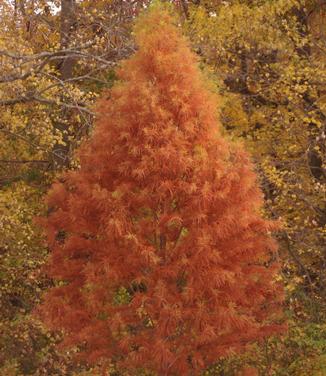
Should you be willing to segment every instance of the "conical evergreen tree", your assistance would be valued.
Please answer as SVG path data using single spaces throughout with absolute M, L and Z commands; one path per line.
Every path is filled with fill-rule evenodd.
M 118 71 L 120 81 L 99 104 L 100 115 L 93 135 L 80 151 L 81 169 L 66 174 L 52 189 L 48 196 L 48 204 L 53 209 L 44 221 L 51 253 L 47 266 L 47 273 L 59 283 L 48 291 L 40 308 L 40 314 L 51 328 L 64 329 L 66 346 L 80 346 L 80 353 L 90 364 L 101 358 L 111 359 L 123 367 L 144 367 L 161 375 L 180 375 L 197 374 L 213 362 L 232 351 L 241 351 L 249 343 L 281 331 L 283 326 L 278 324 L 283 289 L 274 281 L 279 266 L 273 262 L 276 246 L 269 234 L 274 225 L 261 217 L 262 196 L 247 154 L 237 145 L 231 144 L 220 136 L 216 110 L 216 98 L 207 88 L 194 56 L 167 12 L 157 5 L 137 22 L 135 33 L 139 49 Z

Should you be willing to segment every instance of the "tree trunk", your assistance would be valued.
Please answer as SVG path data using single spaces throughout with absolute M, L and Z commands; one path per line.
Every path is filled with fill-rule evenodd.
M 76 18 L 76 5 L 75 0 L 61 0 L 61 11 L 60 18 L 61 16 L 60 29 L 60 49 L 63 50 L 67 49 L 71 44 L 71 35 L 75 26 Z M 53 151 L 53 167 L 58 168 L 67 167 L 69 164 L 69 157 L 70 145 L 68 137 L 67 126 L 64 121 L 55 121 L 54 127 L 61 132 L 65 145 L 55 144 Z M 73 70 L 75 62 L 74 58 L 66 54 L 64 58 L 60 62 L 58 66 L 61 80 L 65 82 L 67 80 L 73 77 Z M 61 120 L 69 118 L 70 111 L 67 108 L 62 114 Z M 63 102 L 64 98 L 62 98 Z
M 75 0 L 61 0 L 61 20 L 60 29 L 61 49 L 65 49 L 69 47 L 71 39 L 71 33 L 75 24 L 76 20 L 75 5 Z M 73 74 L 74 59 L 68 56 L 63 59 L 61 63 L 60 70 L 62 80 L 65 80 L 71 78 Z

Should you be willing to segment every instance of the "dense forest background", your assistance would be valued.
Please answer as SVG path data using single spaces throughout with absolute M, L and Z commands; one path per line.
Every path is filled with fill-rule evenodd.
M 325 226 L 326 218 L 325 195 L 326 53 L 326 3 L 321 0 L 293 0 L 173 1 L 171 6 L 200 60 L 202 69 L 214 84 L 220 98 L 220 116 L 224 134 L 233 140 L 241 140 L 252 155 L 265 197 L 265 217 L 281 219 L 283 226 L 278 235 L 279 255 L 283 265 L 281 278 L 286 286 L 286 314 L 289 327 L 288 335 L 254 345 L 249 352 L 219 361 L 207 374 L 212 375 L 234 375 L 245 366 L 259 370 L 261 375 L 324 375 L 326 371 L 326 279 Z M 42 198 L 58 174 L 65 169 L 79 167 L 74 152 L 82 140 L 90 134 L 95 114 L 94 102 L 105 89 L 110 88 L 116 79 L 115 71 L 120 61 L 128 57 L 135 49 L 131 28 L 136 15 L 151 1 L 97 0 L 57 0 L 0 0 L 0 55 L 1 59 L 0 90 L 0 375 L 97 375 L 96 370 L 73 363 L 70 353 L 59 351 L 55 345 L 60 341 L 60 334 L 50 332 L 31 314 L 42 294 L 51 284 L 40 271 L 48 252 L 34 219 L 46 211 Z

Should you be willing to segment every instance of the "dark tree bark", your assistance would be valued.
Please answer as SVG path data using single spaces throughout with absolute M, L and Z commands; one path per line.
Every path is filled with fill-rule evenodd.
M 71 33 L 75 25 L 76 21 L 76 7 L 75 0 L 61 0 L 61 28 L 60 32 L 61 44 L 61 49 L 65 49 L 69 47 L 71 40 Z M 64 80 L 71 78 L 73 74 L 74 59 L 68 56 L 62 60 L 60 68 L 61 78 Z
M 63 50 L 67 49 L 71 46 L 72 33 L 75 27 L 76 21 L 76 4 L 75 0 L 61 0 L 61 11 L 60 18 L 61 16 L 60 29 L 60 49 Z M 54 125 L 62 134 L 63 141 L 65 142 L 65 145 L 56 144 L 54 147 L 53 160 L 53 167 L 58 168 L 67 167 L 69 164 L 69 155 L 70 145 L 67 133 L 63 133 L 66 129 L 66 124 L 57 121 Z M 64 81 L 71 79 L 73 76 L 73 71 L 75 63 L 75 58 L 74 58 L 68 54 L 59 62 L 59 68 L 61 80 Z M 66 109 L 63 117 L 69 117 L 70 110 Z

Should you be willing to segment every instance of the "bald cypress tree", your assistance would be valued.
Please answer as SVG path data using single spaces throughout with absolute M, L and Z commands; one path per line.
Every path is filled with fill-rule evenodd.
M 242 351 L 248 343 L 282 331 L 282 325 L 278 324 L 283 293 L 274 279 L 279 267 L 275 260 L 276 242 L 269 236 L 275 225 L 261 217 L 262 196 L 249 157 L 239 145 L 231 144 L 221 136 L 216 111 L 217 102 L 201 74 L 195 57 L 169 15 L 161 6 L 156 6 L 140 18 L 134 30 L 139 49 L 130 59 L 124 62 L 118 73 L 119 81 L 98 105 L 99 115 L 92 137 L 79 150 L 81 168 L 67 173 L 52 187 L 47 200 L 52 212 L 43 222 L 51 252 L 46 271 L 58 283 L 46 293 L 39 311 L 43 319 L 51 328 L 64 330 L 64 346 L 80 346 L 79 355 L 92 364 L 103 357 L 133 370 L 144 367 L 161 375 L 180 375 L 197 374 L 219 358 L 233 351 Z

